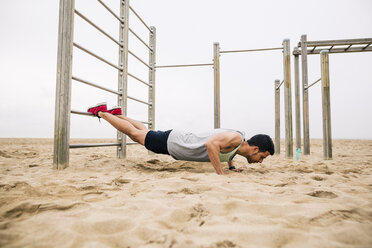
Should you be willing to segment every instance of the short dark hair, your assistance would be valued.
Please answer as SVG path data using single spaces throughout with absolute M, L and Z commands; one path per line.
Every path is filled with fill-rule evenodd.
M 255 135 L 252 137 L 247 141 L 250 146 L 256 146 L 258 147 L 260 152 L 264 152 L 269 151 L 270 155 L 272 155 L 275 153 L 274 149 L 274 145 L 272 140 L 270 137 L 270 136 L 263 134 L 257 134 L 259 135 Z

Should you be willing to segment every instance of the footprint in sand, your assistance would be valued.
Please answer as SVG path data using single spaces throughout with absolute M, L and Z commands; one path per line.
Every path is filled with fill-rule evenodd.
M 127 184 L 131 182 L 131 181 L 130 179 L 126 179 L 118 177 L 119 178 L 115 178 L 112 182 L 112 184 L 114 184 L 118 186 L 122 186 L 123 184 Z
M 317 175 L 310 178 L 313 178 L 311 179 L 318 181 L 322 181 L 326 179 L 322 177 Z
M 338 195 L 334 194 L 336 193 L 325 191 L 316 191 L 308 194 L 306 194 L 314 197 L 323 198 L 327 198 L 332 199 L 338 197 Z
M 227 240 L 225 240 L 223 241 L 217 242 L 212 244 L 209 246 L 207 247 L 210 248 L 230 248 L 237 247 L 237 245 L 231 241 Z
M 106 220 L 100 221 L 95 222 L 85 221 L 78 222 L 73 225 L 73 229 L 77 232 L 83 234 L 92 234 L 109 235 L 121 232 L 130 230 L 131 229 L 135 226 L 133 222 L 131 220 L 127 219 L 110 219 Z
M 82 195 L 82 200 L 86 202 L 95 202 L 102 201 L 108 199 L 108 197 L 106 193 L 102 192 L 90 192 Z

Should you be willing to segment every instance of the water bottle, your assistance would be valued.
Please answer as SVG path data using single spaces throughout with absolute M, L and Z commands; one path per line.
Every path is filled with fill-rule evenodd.
M 302 149 L 298 148 L 295 155 L 295 159 L 298 160 L 300 159 L 301 151 L 301 150 Z

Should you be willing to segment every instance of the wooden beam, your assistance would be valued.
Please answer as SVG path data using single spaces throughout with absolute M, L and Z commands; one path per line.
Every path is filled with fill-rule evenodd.
M 69 166 L 69 152 L 70 130 L 71 91 L 72 69 L 73 39 L 74 21 L 74 12 L 75 0 L 60 0 L 59 17 L 58 45 L 57 64 L 56 96 L 55 109 L 54 149 L 53 164 L 56 169 L 63 169 Z
M 323 126 L 323 151 L 324 159 L 332 159 L 332 146 L 331 123 L 331 119 L 330 96 L 330 88 L 329 65 L 329 59 L 328 50 L 324 50 L 320 53 L 321 61 L 322 93 L 322 104 Z
M 308 41 L 307 43 L 307 47 L 322 46 L 331 46 L 350 45 L 371 44 L 372 44 L 372 38 L 361 38 L 357 39 L 348 39 L 332 40 L 328 40 L 312 41 Z M 297 47 L 301 47 L 301 42 L 299 42 Z
M 275 89 L 275 154 L 278 155 L 280 154 L 280 81 L 278 78 L 275 82 L 274 87 L 275 85 L 274 91 Z
M 290 52 L 290 40 L 286 38 L 283 42 L 283 46 L 284 50 L 283 49 L 284 71 L 284 87 L 285 121 L 285 143 L 286 157 L 289 158 L 293 158 L 293 141 L 292 112 L 292 108 L 291 85 L 291 75 Z
M 119 71 L 118 78 L 118 90 L 121 94 L 118 98 L 118 106 L 120 106 L 122 110 L 123 115 L 126 116 L 127 114 L 127 103 L 128 95 L 127 97 L 128 67 L 128 35 L 129 25 L 128 27 L 129 19 L 129 0 L 120 0 L 120 17 L 124 22 L 119 24 L 119 37 L 120 43 L 124 45 L 119 48 L 119 66 L 123 69 Z M 117 131 L 117 143 L 120 143 L 121 145 L 117 147 L 117 158 L 126 158 L 126 151 L 127 137 L 124 133 Z
M 214 71 L 214 127 L 215 129 L 220 128 L 220 79 L 220 50 L 219 43 L 214 43 L 214 67 L 213 65 Z
M 308 79 L 307 46 L 307 36 L 302 34 L 301 39 L 301 47 L 305 49 L 301 49 L 302 72 L 302 87 L 303 91 L 302 92 L 303 96 L 302 101 L 303 99 L 303 135 L 304 149 L 303 154 L 306 155 L 310 155 L 310 151 L 309 118 L 309 109 L 308 86 Z
M 299 66 L 299 55 L 295 55 L 294 58 L 294 70 L 295 90 L 295 112 L 296 132 L 296 152 L 297 150 L 297 149 L 301 149 L 301 116 L 300 111 L 301 113 L 300 106 L 300 93 Z M 294 48 L 297 49 L 297 47 Z

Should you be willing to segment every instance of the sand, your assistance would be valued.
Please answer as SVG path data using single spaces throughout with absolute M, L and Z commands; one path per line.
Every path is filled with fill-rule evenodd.
M 322 160 L 322 140 L 312 140 L 312 155 L 302 156 L 299 161 L 285 159 L 284 153 L 267 158 L 262 164 L 247 164 L 243 158 L 235 158 L 237 167 L 244 168 L 243 172 L 220 176 L 215 173 L 211 164 L 180 161 L 161 155 L 149 155 L 145 149 L 138 145 L 130 146 L 127 159 L 116 159 L 115 147 L 76 149 L 71 150 L 69 168 L 59 171 L 53 169 L 52 161 L 53 143 L 52 139 L 0 139 L 0 247 L 372 247 L 372 140 L 334 140 L 334 160 Z M 108 142 L 105 140 L 72 140 L 76 143 L 95 142 Z

